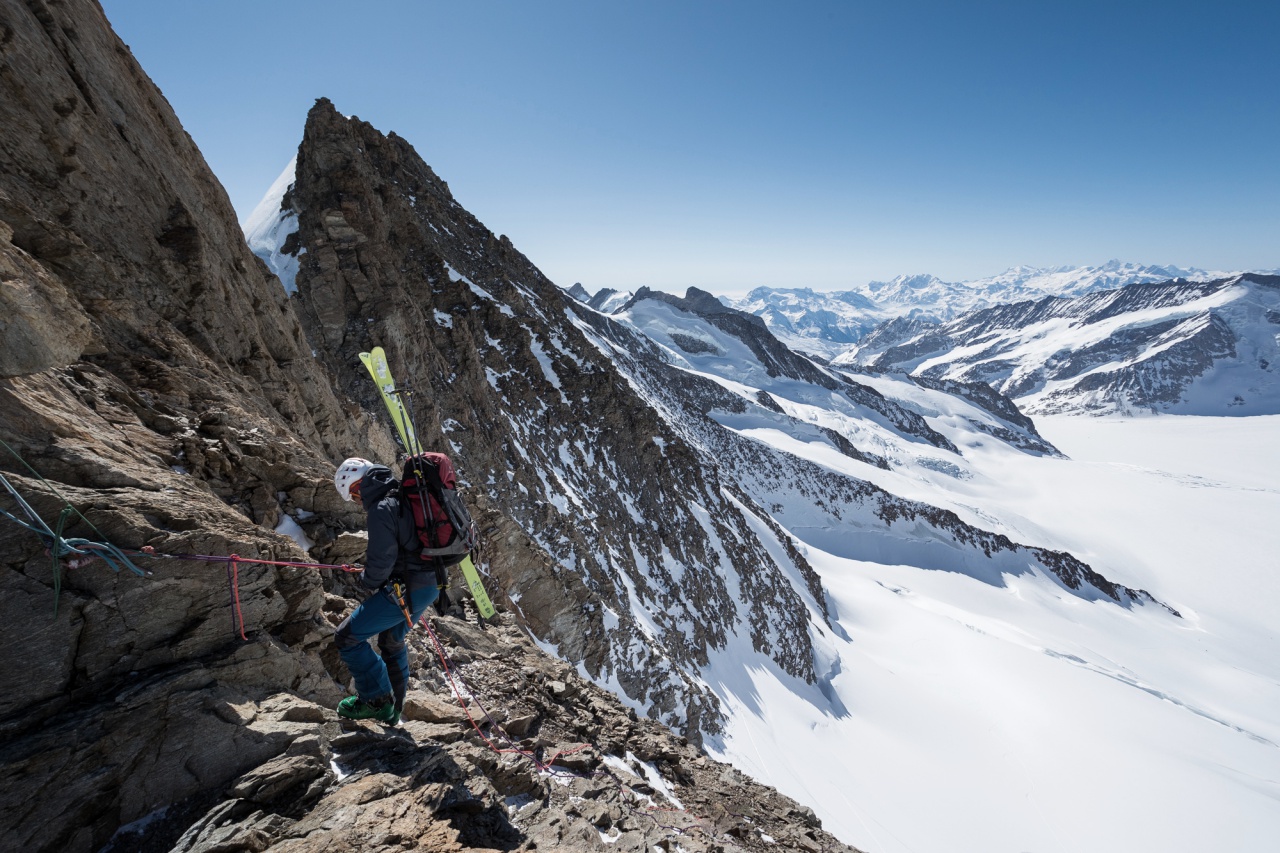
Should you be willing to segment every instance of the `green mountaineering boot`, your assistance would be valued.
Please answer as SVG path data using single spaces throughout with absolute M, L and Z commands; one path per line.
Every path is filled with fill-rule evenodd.
M 357 696 L 351 696 L 342 700 L 337 707 L 337 714 L 341 717 L 354 720 L 371 719 L 389 724 L 393 719 L 398 720 L 399 715 L 390 697 L 380 697 L 367 704 Z

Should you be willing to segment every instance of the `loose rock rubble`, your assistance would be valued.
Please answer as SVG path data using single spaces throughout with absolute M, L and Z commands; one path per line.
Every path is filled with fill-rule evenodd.
M 249 725 L 286 733 L 291 740 L 282 752 L 240 776 L 212 799 L 207 794 L 174 806 L 136 830 L 119 832 L 102 853 L 171 849 L 176 853 L 222 853 L 226 851 L 479 850 L 737 851 L 762 850 L 852 851 L 823 831 L 812 811 L 714 760 L 657 722 L 642 718 L 527 639 L 510 614 L 500 614 L 487 626 L 453 616 L 432 616 L 431 625 L 451 666 L 448 675 L 427 632 L 419 630 L 410 639 L 415 669 L 400 726 L 340 720 L 331 708 L 285 692 L 229 711 Z

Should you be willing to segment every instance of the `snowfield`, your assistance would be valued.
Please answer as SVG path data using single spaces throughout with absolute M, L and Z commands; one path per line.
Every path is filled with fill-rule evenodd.
M 1039 431 L 1070 458 L 1023 454 L 998 441 L 971 440 L 961 447 L 971 475 L 915 481 L 936 505 L 970 506 L 994 528 L 1046 546 L 1068 550 L 1116 582 L 1146 589 L 1181 615 L 1153 606 L 1126 608 L 1069 594 L 1052 578 L 1031 572 L 990 584 L 961 573 L 846 559 L 802 545 L 829 593 L 836 631 L 812 629 L 829 678 L 823 685 L 804 685 L 753 656 L 736 658 L 733 645 L 702 674 L 730 709 L 729 731 L 711 749 L 744 770 L 816 809 L 828 831 L 873 853 L 944 851 L 1270 851 L 1280 836 L 1280 502 L 1280 415 L 1247 418 L 1162 416 L 1137 419 L 1038 417 Z

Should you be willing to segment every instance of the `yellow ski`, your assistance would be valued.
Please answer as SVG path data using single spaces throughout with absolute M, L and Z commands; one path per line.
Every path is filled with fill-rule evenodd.
M 407 454 L 412 456 L 421 452 L 411 419 L 397 391 L 383 348 L 379 346 L 368 352 L 359 353 L 359 357 L 369 372 L 379 391 Z M 470 555 L 466 555 L 459 565 L 481 618 L 488 619 L 496 612 Z
M 368 370 L 376 385 L 407 453 L 414 454 L 417 442 L 412 423 L 398 394 L 397 396 L 395 383 L 391 375 L 383 347 L 374 347 L 371 352 L 363 352 L 358 355 Z
M 470 556 L 466 555 L 459 565 L 466 581 L 467 586 L 471 593 L 481 618 L 487 619 L 495 615 L 495 610 L 491 602 Z

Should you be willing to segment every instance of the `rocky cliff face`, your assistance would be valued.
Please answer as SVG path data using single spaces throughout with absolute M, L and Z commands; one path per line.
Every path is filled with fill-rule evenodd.
M 397 297 L 377 263 L 359 268 L 358 208 L 369 184 L 344 185 L 342 139 L 306 149 L 300 168 L 323 185 L 324 204 L 307 210 L 314 299 L 289 300 L 273 275 L 247 250 L 226 197 L 169 107 L 90 0 L 2 0 L 0 10 L 0 434 L 0 474 L 52 525 L 68 501 L 76 510 L 63 531 L 131 549 L 283 559 L 359 559 L 359 515 L 340 503 L 331 486 L 332 463 L 353 452 L 390 460 L 395 452 L 388 431 L 359 404 L 370 399 L 348 367 L 374 316 L 399 362 L 423 379 L 418 405 L 425 432 L 438 439 L 459 428 L 502 434 L 501 443 L 458 442 L 521 457 L 504 409 L 445 394 L 456 373 L 489 381 L 452 360 L 489 354 L 485 322 L 501 334 L 521 291 L 505 287 L 502 304 L 463 285 L 422 306 L 429 278 Z M 232 634 L 232 597 L 222 565 L 135 557 L 150 575 L 114 574 L 101 562 L 54 565 L 39 536 L 0 518 L 0 634 L 11 651 L 0 665 L 0 824 L 11 847 L 24 850 L 177 849 L 457 849 L 465 847 L 599 849 L 598 827 L 616 844 L 639 850 L 673 838 L 626 795 L 602 792 L 596 779 L 563 788 L 480 752 L 425 692 L 402 738 L 340 727 L 328 708 L 342 695 L 345 674 L 330 649 L 329 634 L 352 604 L 343 581 L 310 569 L 242 566 L 238 586 L 247 643 Z M 473 651 L 462 665 L 512 664 L 485 673 L 486 689 L 530 748 L 593 738 L 622 757 L 630 750 L 694 803 L 702 790 L 719 801 L 767 804 L 773 836 L 799 848 L 839 848 L 804 811 L 705 759 L 655 724 L 635 719 L 503 627 L 476 653 L 458 619 L 443 619 Z M 579 575 L 565 570 L 486 499 L 483 479 L 474 486 L 495 566 L 523 598 L 524 619 L 550 637 L 575 638 L 564 652 L 583 660 L 595 646 L 577 626 L 597 605 Z M 766 843 L 711 808 L 703 847 L 759 847 Z M 413 335 L 424 313 L 439 328 L 477 336 L 472 350 Z M 564 559 L 591 534 L 564 521 L 547 537 Z M 476 232 L 494 270 L 521 259 L 507 241 Z M 588 369 L 577 394 L 613 399 L 617 377 Z M 515 374 L 505 381 L 510 403 L 537 412 L 537 397 Z M 317 545 L 310 556 L 275 529 L 285 520 L 302 527 Z M 613 416 L 629 436 L 657 425 L 631 415 L 623 396 Z M 434 272 L 443 290 L 456 283 L 439 258 L 421 255 L 412 270 Z M 549 505 L 530 501 L 519 522 L 535 529 Z M 601 767 L 600 754 L 569 759 L 582 771 Z M 0 508 L 26 518 L 6 491 Z M 467 471 L 506 471 L 467 460 Z M 519 483 L 541 486 L 528 466 Z M 630 444 L 619 455 L 654 453 Z M 423 202 L 449 206 L 428 191 Z
M 273 276 L 245 248 L 227 198 L 166 103 L 91 2 L 50 3 L 0 3 L 0 436 L 12 450 L 0 450 L 0 470 L 51 524 L 67 498 L 94 527 L 72 516 L 65 533 L 165 551 L 305 558 L 291 540 L 272 532 L 286 511 L 308 510 L 354 526 L 359 520 L 342 509 L 328 484 L 330 463 L 347 446 L 375 442 L 374 421 L 337 396 Z M 214 787 L 284 748 L 279 737 L 241 727 L 218 709 L 284 688 L 321 698 L 340 692 L 315 653 L 286 645 L 306 635 L 323 597 L 319 575 L 298 570 L 246 572 L 241 592 L 255 641 L 239 648 L 230 645 L 228 586 L 220 566 L 142 560 L 153 576 L 114 575 L 100 563 L 64 571 L 56 615 L 53 566 L 38 537 L 0 519 L 0 631 L 13 652 L 1 663 L 0 736 L 5 743 L 0 795 L 7 838 L 24 849 L 96 849 L 119 826 L 167 803 Z M 4 509 L 18 511 L 6 493 Z

